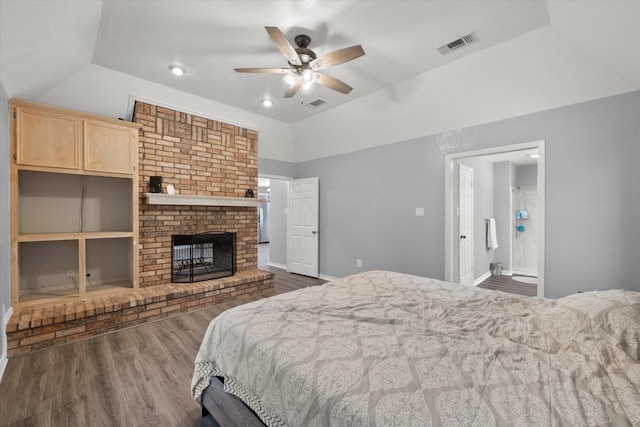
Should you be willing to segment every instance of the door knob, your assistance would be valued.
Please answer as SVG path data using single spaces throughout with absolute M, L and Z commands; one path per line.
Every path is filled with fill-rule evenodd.
M 313 230 L 312 233 L 312 234 L 316 235 L 314 234 L 317 234 L 317 231 Z

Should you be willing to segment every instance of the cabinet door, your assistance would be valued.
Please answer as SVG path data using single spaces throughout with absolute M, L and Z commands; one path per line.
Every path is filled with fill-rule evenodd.
M 54 167 L 72 169 L 78 169 L 78 119 L 49 112 L 18 107 L 16 111 L 17 126 L 16 131 L 16 162 L 20 165 Z
M 133 174 L 135 157 L 134 156 L 134 149 L 137 150 L 135 132 L 129 128 L 120 127 L 115 125 L 90 121 L 86 120 L 84 128 L 84 144 L 85 160 L 84 169 L 88 171 L 128 174 Z

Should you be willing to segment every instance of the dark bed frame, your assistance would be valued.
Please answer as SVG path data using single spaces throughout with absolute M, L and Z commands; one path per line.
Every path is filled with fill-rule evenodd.
M 211 378 L 211 384 L 204 391 L 201 397 L 202 420 L 213 418 L 213 423 L 208 423 L 204 422 L 195 425 L 230 427 L 234 426 L 251 427 L 265 427 L 265 425 L 255 413 L 249 408 L 237 397 L 228 393 L 223 390 L 223 378 L 215 376 Z

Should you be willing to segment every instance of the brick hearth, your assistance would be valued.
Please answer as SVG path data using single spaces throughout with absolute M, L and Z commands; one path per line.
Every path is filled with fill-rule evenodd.
M 226 301 L 236 300 L 245 297 L 258 295 L 269 296 L 274 293 L 273 273 L 256 270 L 247 270 L 230 277 L 188 284 L 168 284 L 142 288 L 137 291 L 115 295 L 105 295 L 75 302 L 35 307 L 21 310 L 13 315 L 7 326 L 8 356 L 13 357 L 57 345 L 64 344 L 129 327 L 197 310 Z

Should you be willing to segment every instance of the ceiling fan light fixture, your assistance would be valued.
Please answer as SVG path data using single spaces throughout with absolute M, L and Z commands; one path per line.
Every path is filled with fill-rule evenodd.
M 173 65 L 173 64 L 168 67 L 173 74 L 177 76 L 180 76 L 186 73 L 186 70 L 183 68 L 177 65 Z
M 307 68 L 302 71 L 301 75 L 302 87 L 304 93 L 308 93 L 312 91 L 313 87 L 313 84 L 316 78 L 316 74 L 309 68 Z
M 311 69 L 307 68 L 302 73 L 302 77 L 303 83 L 307 83 L 312 84 L 315 79 L 315 74 Z
M 304 93 L 308 93 L 312 91 L 313 85 L 313 81 L 303 81 L 302 85 L 302 89 Z
M 295 73 L 293 72 L 292 72 L 285 75 L 284 80 L 285 84 L 289 87 L 293 87 L 297 80 L 297 77 Z

